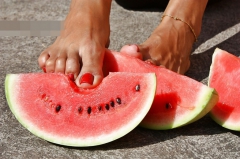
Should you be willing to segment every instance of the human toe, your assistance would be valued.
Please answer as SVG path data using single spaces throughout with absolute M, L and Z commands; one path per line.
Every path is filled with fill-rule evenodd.
M 65 73 L 65 74 L 70 76 L 72 80 L 76 79 L 79 74 L 80 70 L 80 58 L 78 54 L 79 53 L 71 52 L 68 55 L 66 62 Z
M 89 53 L 81 53 L 82 66 L 81 69 L 80 73 L 75 81 L 78 86 L 82 88 L 93 88 L 99 85 L 101 82 L 103 78 L 103 70 L 102 72 L 103 61 L 105 50 L 106 49 L 96 49 L 99 51 L 94 51 L 90 49 L 91 50 L 87 51 Z
M 81 71 L 79 75 L 76 80 L 76 83 L 79 87 L 84 88 L 93 88 L 99 85 L 101 82 L 103 78 L 103 76 L 102 69 L 99 67 L 95 66 L 94 68 L 94 66 L 90 67 L 92 66 L 88 66 L 86 67 L 82 67 Z
M 66 62 L 67 58 L 66 53 L 63 53 L 59 55 L 56 59 L 55 63 L 55 67 L 54 72 L 59 73 L 65 73 Z
M 50 47 L 41 53 L 38 59 L 39 65 L 44 71 L 44 72 L 51 73 L 56 71 L 56 66 L 56 62 L 58 63 L 62 63 L 63 59 L 64 59 L 62 55 L 64 55 L 65 52 L 61 52 L 63 51 L 61 50 L 57 47 L 50 46 Z M 61 69 L 59 68 L 57 68 L 57 69 Z
M 137 58 L 142 59 L 142 54 L 140 52 L 140 46 L 135 44 L 131 44 L 133 45 L 126 45 L 121 48 L 120 52 L 126 54 Z
M 48 52 L 47 51 L 43 51 L 40 55 L 38 59 L 38 63 L 40 68 L 45 72 L 46 72 L 46 65 L 45 65 L 47 60 L 48 60 L 50 56 Z

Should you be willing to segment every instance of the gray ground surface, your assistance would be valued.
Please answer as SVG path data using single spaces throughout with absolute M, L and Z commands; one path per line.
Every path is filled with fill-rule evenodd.
M 41 72 L 36 61 L 40 52 L 54 41 L 55 36 L 8 36 L 0 36 L 0 123 L 0 159 L 21 158 L 21 159 L 32 158 L 61 158 L 65 159 L 70 158 L 220 158 L 227 159 L 240 158 L 240 143 L 239 132 L 230 131 L 219 126 L 208 116 L 194 123 L 184 127 L 172 130 L 164 131 L 155 131 L 139 128 L 134 129 L 131 133 L 113 142 L 100 146 L 85 148 L 74 148 L 55 145 L 45 141 L 33 135 L 20 125 L 12 114 L 6 102 L 4 90 L 4 80 L 7 73 Z M 197 43 L 195 43 L 191 57 L 192 65 L 187 75 L 206 84 L 208 76 L 212 53 L 216 47 L 226 50 L 238 56 L 240 55 L 240 4 L 239 0 L 223 0 L 213 5 L 208 7 L 204 16 L 203 23 L 202 32 Z M 150 35 L 152 31 L 158 24 L 163 10 L 157 11 L 135 11 L 125 10 L 113 1 L 111 16 L 111 42 L 110 49 L 119 50 L 122 45 L 132 43 L 141 43 Z M 35 20 L 58 21 L 63 20 L 68 12 L 69 0 L 57 0 L 53 1 L 43 0 L 39 1 L 35 0 L 1 0 L 0 5 L 0 20 L 17 20 L 22 21 L 27 20 L 31 21 Z

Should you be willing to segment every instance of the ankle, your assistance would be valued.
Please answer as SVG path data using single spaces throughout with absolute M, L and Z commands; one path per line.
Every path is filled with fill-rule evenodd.
M 188 23 L 194 30 L 196 34 L 197 38 L 198 37 L 201 31 L 202 19 L 208 0 L 203 0 L 199 1 L 193 0 L 186 0 L 188 1 L 180 0 L 178 1 L 174 0 L 170 0 L 168 5 L 165 11 L 164 10 L 164 14 L 167 14 L 172 16 L 177 17 Z
M 191 41 L 195 42 L 197 41 L 197 37 L 198 35 L 194 29 L 189 23 L 184 21 L 185 20 L 180 19 L 180 18 L 165 14 L 166 15 L 163 15 L 161 22 L 159 26 L 159 28 L 169 29 L 170 28 L 174 31 L 178 33 L 178 35 L 182 36 L 182 38 L 186 37 L 190 39 L 191 39 Z

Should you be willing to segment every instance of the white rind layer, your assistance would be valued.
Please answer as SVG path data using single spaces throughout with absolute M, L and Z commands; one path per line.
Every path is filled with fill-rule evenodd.
M 194 103 L 189 103 L 188 107 L 189 106 L 195 106 L 193 107 L 195 108 L 190 111 L 188 111 L 189 113 L 180 114 L 180 115 L 174 117 L 174 121 L 170 124 L 164 124 L 166 125 L 155 123 L 142 123 L 141 126 L 147 128 L 157 130 L 166 130 L 184 126 L 194 122 L 198 120 L 210 112 L 213 107 L 215 106 L 219 99 L 218 92 L 217 94 L 216 90 L 205 85 L 202 85 L 200 89 L 197 93 L 196 96 L 197 98 Z M 177 107 L 181 108 L 182 107 L 178 105 Z
M 221 53 L 222 50 L 218 48 L 216 48 L 212 56 L 212 63 L 210 67 L 209 75 L 208 80 L 208 86 L 210 86 L 210 79 L 212 78 L 212 74 L 215 64 L 215 60 L 214 60 L 217 55 L 217 54 Z
M 192 104 L 195 106 L 194 110 L 190 113 L 186 115 L 186 114 L 183 115 L 185 116 L 178 119 L 176 119 L 172 126 L 173 128 L 180 127 L 186 125 L 187 125 L 194 122 L 198 120 L 204 116 L 208 113 L 210 112 L 210 111 L 214 106 L 217 102 L 218 100 L 218 96 L 215 90 L 206 86 L 202 87 L 198 94 L 198 100 L 197 98 L 195 103 Z
M 187 124 L 194 122 L 198 120 L 210 112 L 213 107 L 215 106 L 219 99 L 218 93 L 217 93 L 215 89 L 205 86 L 199 91 L 199 98 L 197 99 L 195 104 L 196 106 L 195 110 L 192 117 L 192 121 L 191 119 Z

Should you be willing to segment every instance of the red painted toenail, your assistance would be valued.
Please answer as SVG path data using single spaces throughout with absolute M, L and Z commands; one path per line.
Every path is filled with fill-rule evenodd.
M 93 84 L 94 76 L 90 73 L 85 73 L 85 75 L 84 73 L 80 79 L 80 84 L 85 83 L 91 84 L 92 85 Z
M 70 80 L 73 81 L 74 81 L 74 75 L 73 74 L 69 74 L 67 75 Z
M 43 67 L 42 69 L 46 74 L 46 67 Z

